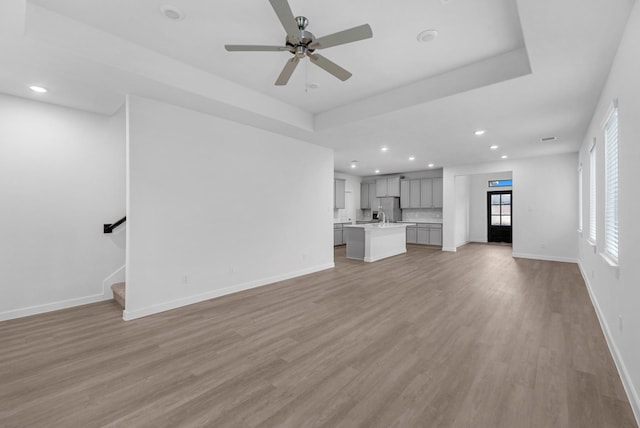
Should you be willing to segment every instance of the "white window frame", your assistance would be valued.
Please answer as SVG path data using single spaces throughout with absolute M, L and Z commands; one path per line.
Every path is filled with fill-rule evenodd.
M 618 127 L 619 123 L 618 114 L 618 105 L 617 100 L 614 100 L 607 114 L 603 125 L 605 161 L 604 166 L 605 189 L 604 205 L 605 203 L 604 216 L 604 235 L 603 256 L 611 265 L 618 265 L 619 249 L 619 212 L 618 208 L 619 200 L 619 173 L 618 162 L 619 136 Z
M 578 232 L 581 233 L 583 232 L 583 170 L 581 165 L 578 169 Z
M 597 241 L 597 227 L 596 216 L 597 212 L 596 201 L 597 196 L 596 191 L 596 182 L 597 184 L 596 175 L 596 141 L 595 137 L 593 143 L 589 151 L 589 225 L 587 241 L 591 244 L 595 246 Z

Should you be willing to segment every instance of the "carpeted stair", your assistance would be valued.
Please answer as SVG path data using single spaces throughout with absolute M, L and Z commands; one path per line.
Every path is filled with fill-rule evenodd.
M 124 308 L 125 308 L 125 282 L 119 282 L 121 283 L 116 283 L 111 286 L 113 293 L 114 300 Z

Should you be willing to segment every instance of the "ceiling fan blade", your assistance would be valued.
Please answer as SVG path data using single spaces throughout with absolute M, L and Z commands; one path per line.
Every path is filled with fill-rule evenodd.
M 311 62 L 318 66 L 342 81 L 345 81 L 351 77 L 353 73 L 351 73 L 323 56 L 318 54 L 311 54 L 307 56 L 310 56 Z
M 270 3 L 286 32 L 289 40 L 294 44 L 298 43 L 300 40 L 300 31 L 289 4 L 287 0 L 269 0 Z
M 294 57 L 287 61 L 281 73 L 275 83 L 276 86 L 283 86 L 287 84 L 293 72 L 296 68 L 299 62 L 299 58 L 294 56 Z
M 372 28 L 367 23 L 362 25 L 321 37 L 312 42 L 309 46 L 310 49 L 322 49 L 330 47 L 353 42 L 373 37 Z
M 287 47 L 283 46 L 256 45 L 255 45 L 225 45 L 225 49 L 230 52 L 239 51 L 286 51 L 290 50 Z

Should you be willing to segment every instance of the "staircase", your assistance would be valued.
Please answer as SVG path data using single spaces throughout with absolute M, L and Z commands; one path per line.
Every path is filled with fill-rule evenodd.
M 115 301 L 123 307 L 124 310 L 125 306 L 125 282 L 120 282 L 112 285 L 111 288 L 113 292 L 113 297 Z

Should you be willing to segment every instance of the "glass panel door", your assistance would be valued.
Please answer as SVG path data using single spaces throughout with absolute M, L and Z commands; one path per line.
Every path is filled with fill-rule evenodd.
M 488 192 L 487 204 L 488 212 L 488 242 L 503 242 L 512 243 L 512 232 L 511 228 L 512 222 L 512 196 L 511 191 L 497 191 L 495 192 Z

